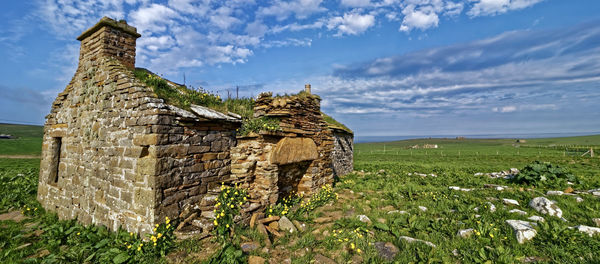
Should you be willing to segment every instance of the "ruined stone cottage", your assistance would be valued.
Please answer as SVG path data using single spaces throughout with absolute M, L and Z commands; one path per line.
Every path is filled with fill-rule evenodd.
M 195 223 L 205 229 L 210 229 L 213 206 L 222 182 L 232 185 L 237 183 L 248 189 L 251 199 L 244 206 L 244 212 L 259 210 L 292 192 L 312 194 L 322 185 L 332 183 L 334 174 L 344 174 L 352 171 L 353 133 L 342 125 L 326 121 L 320 110 L 320 98 L 308 90 L 295 96 L 274 97 L 263 93 L 254 103 L 254 117 L 267 116 L 277 118 L 281 130 L 273 132 L 259 131 L 239 138 L 236 131 L 243 124 L 239 115 L 194 104 L 185 109 L 169 104 L 148 85 L 134 76 L 137 30 L 123 22 L 105 18 L 76 38 L 81 42 L 79 65 L 72 80 L 53 103 L 45 124 L 38 192 L 38 199 L 46 210 L 56 212 L 61 219 L 76 219 L 85 224 L 100 224 L 115 230 L 121 227 L 131 232 L 150 233 L 154 224 L 162 222 L 165 216 L 177 218 L 183 210 L 192 206 L 199 211 Z

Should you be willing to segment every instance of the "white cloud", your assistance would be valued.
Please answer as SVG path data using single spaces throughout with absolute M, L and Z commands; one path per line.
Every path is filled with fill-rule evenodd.
M 471 9 L 466 13 L 471 17 L 491 15 L 501 14 L 510 11 L 514 10 L 523 9 L 536 4 L 545 0 L 475 0 L 475 3 Z
M 368 14 L 362 15 L 355 13 L 347 13 L 342 16 L 334 17 L 329 20 L 327 24 L 327 28 L 331 30 L 336 28 L 337 32 L 336 36 L 341 36 L 345 34 L 350 35 L 357 35 L 362 33 L 375 24 L 375 16 Z
M 341 0 L 341 5 L 345 6 L 354 7 L 363 7 L 370 6 L 371 4 L 370 0 Z
M 167 25 L 173 23 L 172 19 L 178 16 L 178 13 L 166 6 L 158 4 L 153 4 L 147 7 L 143 7 L 130 13 L 128 17 L 129 17 L 131 21 L 130 24 L 135 25 L 138 30 L 142 35 L 146 34 L 159 33 L 163 32 L 167 30 Z
M 399 30 L 401 31 L 408 32 L 415 28 L 423 30 L 433 27 L 438 27 L 439 19 L 435 9 L 430 6 L 421 7 L 417 9 L 413 6 L 407 6 L 402 12 L 405 16 Z
M 293 14 L 295 14 L 296 19 L 305 19 L 312 14 L 326 11 L 327 9 L 320 6 L 323 0 L 293 0 L 291 1 L 275 0 L 271 6 L 264 7 L 260 7 L 257 12 L 258 15 L 263 16 L 274 16 L 280 21 L 284 20 Z
M 291 46 L 306 47 L 310 47 L 312 43 L 312 39 L 307 38 L 301 39 L 292 38 L 288 38 L 284 40 L 279 40 L 267 41 L 263 43 L 262 42 L 262 46 L 266 48 L 279 47 Z

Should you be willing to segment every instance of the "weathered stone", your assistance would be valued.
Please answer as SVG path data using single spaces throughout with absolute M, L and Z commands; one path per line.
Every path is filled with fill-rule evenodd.
M 509 210 L 509 213 L 515 213 L 521 215 L 527 215 L 527 212 L 517 209 L 516 209 Z
M 411 243 L 423 243 L 431 247 L 436 247 L 436 245 L 428 241 L 417 239 L 411 237 L 405 236 L 400 236 L 399 239 L 405 242 L 410 244 Z
M 333 260 L 320 254 L 316 254 L 314 257 L 314 264 L 335 264 L 337 263 Z
M 278 222 L 279 225 L 279 229 L 286 232 L 293 233 L 298 231 L 294 225 L 286 216 L 282 216 Z
M 596 227 L 592 227 L 583 225 L 577 225 L 579 226 L 571 227 L 571 228 L 587 234 L 591 237 L 595 235 L 600 234 L 600 228 Z
M 506 223 L 514 230 L 516 238 L 518 242 L 518 243 L 522 244 L 532 239 L 536 236 L 537 232 L 533 227 L 534 224 L 526 221 L 518 220 L 506 220 Z
M 504 204 L 509 205 L 518 206 L 519 204 L 519 202 L 513 199 L 509 199 L 503 198 L 502 200 Z
M 248 264 L 264 264 L 266 260 L 263 258 L 259 256 L 250 255 L 248 259 Z
M 252 251 L 256 250 L 260 248 L 260 244 L 257 242 L 251 241 L 253 242 L 244 242 L 240 244 L 240 247 L 244 253 L 248 253 Z
M 469 237 L 474 233 L 474 229 L 470 228 L 468 229 L 464 229 L 460 230 L 457 232 L 457 236 L 464 238 L 468 238 Z
M 543 217 L 537 216 L 531 216 L 527 218 L 529 219 L 528 220 L 534 221 L 537 222 L 545 222 L 545 219 Z
M 377 251 L 379 256 L 383 259 L 388 261 L 392 261 L 395 257 L 399 251 L 399 249 L 393 244 L 389 242 L 375 242 L 375 248 Z
M 562 211 L 555 203 L 544 197 L 536 197 L 530 201 L 529 206 L 531 207 L 540 213 L 545 214 L 546 214 L 560 218 L 562 217 Z
M 595 226 L 600 227 L 600 218 L 593 218 L 592 221 L 597 225 Z
M 361 222 L 370 224 L 371 222 L 371 220 L 365 215 L 358 215 L 357 217 Z
M 292 222 L 299 232 L 304 232 L 306 230 L 306 226 L 305 224 L 300 222 L 296 220 L 292 220 Z
M 308 138 L 290 138 L 286 137 L 279 141 L 276 146 L 271 156 L 271 163 L 283 165 L 298 162 L 314 160 L 318 158 L 318 154 L 317 147 L 315 143 L 312 139 Z

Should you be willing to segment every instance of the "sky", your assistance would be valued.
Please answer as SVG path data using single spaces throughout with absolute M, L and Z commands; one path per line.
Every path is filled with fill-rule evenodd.
M 80 44 L 76 37 L 104 16 L 125 20 L 143 35 L 137 41 L 136 66 L 146 68 L 173 81 L 193 86 L 200 87 L 226 97 L 239 88 L 239 96 L 255 96 L 262 92 L 272 91 L 276 94 L 297 93 L 309 82 L 314 92 L 322 97 L 322 110 L 348 126 L 359 136 L 452 135 L 595 132 L 600 130 L 600 0 L 334 0 L 239 0 L 221 1 L 199 0 L 33 0 L 29 1 L 3 1 L 0 19 L 0 123 L 43 124 L 55 97 L 68 83 L 76 70 Z

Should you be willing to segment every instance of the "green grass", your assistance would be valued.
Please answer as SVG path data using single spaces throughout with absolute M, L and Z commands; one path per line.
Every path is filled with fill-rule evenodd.
M 387 263 L 377 255 L 373 242 L 390 242 L 400 249 L 393 263 L 518 263 L 526 257 L 537 257 L 541 263 L 600 263 L 600 236 L 591 237 L 568 228 L 577 225 L 594 226 L 592 218 L 600 218 L 600 198 L 584 193 L 578 195 L 585 200 L 579 204 L 573 196 L 547 196 L 563 210 L 564 222 L 554 217 L 540 214 L 527 205 L 532 198 L 545 195 L 548 190 L 564 190 L 565 186 L 542 185 L 534 186 L 519 184 L 503 179 L 492 179 L 485 176 L 473 176 L 478 172 L 491 172 L 523 167 L 536 160 L 545 161 L 566 169 L 575 176 L 574 190 L 587 190 L 600 187 L 600 158 L 582 157 L 553 147 L 542 147 L 563 142 L 575 145 L 593 145 L 588 142 L 577 142 L 577 137 L 532 141 L 539 147 L 516 147 L 514 140 L 457 139 L 425 139 L 380 143 L 355 144 L 355 172 L 339 178 L 333 190 L 340 198 L 316 209 L 289 216 L 307 224 L 307 231 L 288 235 L 279 239 L 273 239 L 273 247 L 268 251 L 260 249 L 249 254 L 282 261 L 289 257 L 293 263 L 310 263 L 318 253 L 344 264 L 358 257 L 365 263 Z M 6 212 L 11 208 L 35 210 L 30 219 L 20 223 L 0 221 L 0 262 L 6 263 L 19 262 L 44 250 L 49 250 L 50 254 L 43 259 L 29 258 L 30 263 L 81 262 L 92 255 L 92 262 L 113 261 L 120 253 L 128 252 L 126 247 L 120 245 L 127 234 L 111 232 L 95 227 L 83 227 L 71 221 L 58 221 L 53 214 L 42 212 L 35 198 L 39 159 L 0 159 L 1 200 L 0 212 Z M 531 215 L 543 216 L 547 221 L 536 226 L 537 237 L 523 244 L 518 244 L 511 228 L 504 221 L 508 219 L 526 220 Z M 199 261 L 193 257 L 207 249 L 205 240 L 179 242 L 175 251 L 186 253 L 185 262 Z M 257 232 L 246 227 L 236 227 L 236 233 L 265 245 L 265 241 Z M 434 248 L 419 243 L 409 244 L 400 240 L 399 236 L 407 236 L 432 242 L 438 247 Z M 456 237 L 457 230 L 475 228 L 480 233 L 469 238 Z M 339 214 L 335 221 L 325 224 L 314 223 L 315 218 Z M 217 251 L 215 256 L 230 257 L 240 252 L 236 248 Z M 507 185 L 511 190 L 499 191 L 482 187 L 486 184 Z M 409 149 L 416 144 L 437 144 L 439 149 Z M 521 204 L 516 207 L 502 205 L 501 198 L 515 199 Z M 165 263 L 166 259 L 150 254 L 141 260 Z M 448 185 L 475 189 L 470 192 L 450 190 Z M 523 216 L 507 212 L 514 208 L 526 211 L 529 215 Z M 371 224 L 360 222 L 356 215 L 366 215 L 372 220 Z M 434 173 L 438 177 L 422 177 L 408 174 L 414 172 L 430 174 Z M 391 210 L 403 210 L 408 214 L 387 214 Z M 489 212 L 488 201 L 496 206 L 497 212 Z M 37 236 L 30 234 L 42 227 L 44 234 Z M 237 237 L 232 245 L 236 245 L 243 240 Z M 17 248 L 25 243 L 33 243 L 22 249 Z M 419 210 L 419 206 L 428 207 L 426 212 Z M 596 136 L 582 137 L 592 141 Z
M 15 139 L 0 139 L 0 155 L 40 155 L 42 142 L 43 130 L 42 126 L 21 125 L 7 124 L 0 124 L 0 134 L 8 134 L 18 137 Z

